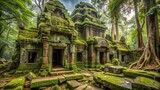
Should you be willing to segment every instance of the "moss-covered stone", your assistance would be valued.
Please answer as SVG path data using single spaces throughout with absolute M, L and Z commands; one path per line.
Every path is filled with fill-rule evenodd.
M 83 78 L 83 74 L 69 74 L 67 75 L 63 75 L 66 79 L 67 81 L 71 80 L 75 80 L 82 79 Z
M 20 64 L 16 72 L 17 73 L 25 73 L 34 72 L 38 72 L 41 66 L 41 64 L 40 63 L 37 63 L 33 64 Z
M 37 77 L 33 72 L 29 72 L 26 76 L 27 79 L 31 81 L 31 80 L 36 78 Z
M 18 40 L 26 41 L 39 42 L 40 42 L 40 39 L 38 37 L 38 30 L 30 29 L 24 29 L 26 30 L 21 30 L 18 36 Z
M 59 83 L 62 83 L 66 81 L 65 77 L 61 76 L 58 76 L 58 79 Z
M 120 65 L 120 63 L 119 59 L 115 58 L 112 60 L 112 64 L 115 65 Z
M 77 38 L 75 41 L 76 45 L 77 44 L 87 45 L 87 42 L 84 40 L 80 38 Z
M 74 80 L 70 80 L 72 81 L 67 81 L 67 84 L 70 89 L 71 90 L 73 90 L 77 87 L 82 85 L 82 84 Z
M 49 86 L 58 84 L 58 78 L 52 77 L 44 77 L 46 78 L 41 78 L 33 79 L 31 82 L 31 88 L 35 88 Z
M 60 86 L 56 85 L 52 87 L 52 90 L 61 90 Z
M 21 76 L 21 77 L 16 78 L 12 80 L 8 83 L 5 85 L 4 89 L 11 89 L 16 88 L 20 86 L 22 86 L 23 87 L 26 79 L 25 76 Z
M 113 90 L 131 90 L 132 88 L 131 87 L 131 83 L 130 82 L 125 80 L 124 78 L 120 77 L 118 77 L 110 75 L 96 74 L 95 73 L 94 80 L 99 83 L 100 83 L 104 86 Z
M 160 90 L 160 83 L 152 79 L 143 77 L 137 77 L 132 84 L 133 90 Z
M 45 77 L 48 76 L 49 72 L 46 70 L 42 70 L 44 71 L 40 72 L 40 75 Z
M 157 80 L 157 81 L 160 80 L 160 74 L 155 72 L 149 71 L 140 70 L 130 69 L 125 69 L 124 68 L 123 73 L 125 76 L 134 77 L 134 78 L 140 76 L 149 78 Z

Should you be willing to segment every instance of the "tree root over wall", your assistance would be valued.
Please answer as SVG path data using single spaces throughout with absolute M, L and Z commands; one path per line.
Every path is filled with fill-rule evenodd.
M 157 70 L 158 68 L 159 66 L 160 68 L 160 61 L 157 57 L 155 51 L 155 47 L 153 43 L 155 42 L 152 42 L 154 38 L 150 37 L 145 48 L 144 49 L 143 54 L 141 56 L 139 60 L 129 66 L 129 68 L 141 69 L 150 70 Z

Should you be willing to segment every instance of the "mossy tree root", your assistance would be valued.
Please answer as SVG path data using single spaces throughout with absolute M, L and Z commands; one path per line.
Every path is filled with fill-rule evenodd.
M 155 47 L 153 46 L 153 42 L 150 42 L 153 40 L 150 40 L 154 38 L 149 38 L 149 39 L 145 48 L 142 55 L 141 56 L 139 60 L 129 66 L 129 68 L 143 69 L 148 66 L 151 65 L 155 66 L 155 70 L 156 68 L 156 67 L 160 66 L 160 61 L 157 57 L 155 51 Z

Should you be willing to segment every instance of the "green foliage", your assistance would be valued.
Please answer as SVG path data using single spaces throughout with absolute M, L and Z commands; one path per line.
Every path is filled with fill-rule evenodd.
M 29 10 L 27 5 L 31 5 L 31 0 L 14 0 L 14 2 L 9 0 L 0 0 L 0 5 L 1 3 L 0 10 L 1 15 L 0 20 L 0 27 L 1 25 L 0 30 L 0 57 L 3 57 L 7 59 L 11 59 L 11 57 L 13 54 L 15 45 L 15 41 L 18 33 L 18 25 L 25 25 L 30 26 L 30 25 L 32 22 L 30 18 L 31 17 L 33 16 L 33 13 Z

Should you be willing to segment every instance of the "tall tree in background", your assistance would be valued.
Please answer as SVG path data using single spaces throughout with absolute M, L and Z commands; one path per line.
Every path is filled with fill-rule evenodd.
M 138 43 L 138 49 L 143 49 L 144 47 L 144 45 L 142 35 L 142 30 L 144 25 L 144 21 L 142 25 L 141 25 L 138 17 L 139 13 L 138 15 L 137 2 L 137 0 L 133 0 L 134 8 L 135 15 L 135 19 L 137 27 L 137 31 Z
M 112 29 L 111 34 L 112 32 L 111 36 L 112 34 L 112 38 L 116 39 L 114 40 L 119 40 L 119 32 L 118 23 L 120 16 L 120 11 L 122 7 L 128 0 L 110 0 L 108 8 L 109 8 L 109 14 L 111 17 Z
M 46 2 L 50 0 L 33 0 L 37 7 L 39 8 L 41 14 L 44 10 L 45 6 L 45 4 Z
M 30 5 L 32 3 L 31 0 L 13 0 L 15 1 L 9 0 L 0 0 L 0 59 L 3 56 L 9 56 L 7 55 L 3 55 L 4 51 L 12 51 L 9 49 L 15 44 L 13 44 L 15 40 L 11 39 L 9 39 L 10 33 L 12 31 L 17 30 L 19 29 L 15 27 L 18 27 L 20 25 L 27 25 L 29 26 L 32 22 L 30 18 L 31 16 L 32 18 L 33 14 L 28 8 L 27 5 Z M 17 36 L 15 35 L 14 35 L 15 37 Z M 7 47 L 7 50 L 6 49 Z
M 148 40 L 145 48 L 142 55 L 139 60 L 131 65 L 130 64 L 130 68 L 146 69 L 155 69 L 159 66 L 160 66 L 159 53 L 159 36 L 158 23 L 157 8 L 155 8 L 156 4 L 155 0 L 144 0 L 145 8 L 146 14 L 147 12 L 146 21 L 147 25 L 146 25 L 148 33 Z

